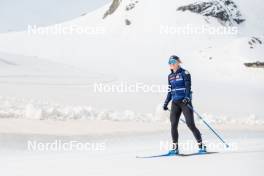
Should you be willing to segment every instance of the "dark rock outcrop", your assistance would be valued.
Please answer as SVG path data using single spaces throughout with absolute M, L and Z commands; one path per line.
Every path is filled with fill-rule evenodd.
M 104 19 L 109 15 L 113 14 L 119 6 L 122 1 L 123 0 L 113 0 L 113 1 L 109 8 L 105 13 L 103 16 L 103 20 Z
M 256 37 L 251 37 L 251 38 L 248 42 L 249 45 L 251 49 L 252 49 L 258 45 L 262 45 L 262 43 L 261 39 L 260 39 Z
M 245 21 L 245 20 L 242 16 L 236 4 L 231 0 L 210 0 L 212 1 L 202 2 L 198 2 L 184 6 L 178 7 L 177 11 L 190 11 L 194 13 L 200 14 L 204 16 L 209 16 L 217 18 L 221 24 L 228 25 L 239 24 Z
M 258 62 L 245 63 L 243 64 L 247 67 L 260 68 L 264 68 L 264 62 L 256 61 Z
M 140 1 L 135 0 L 137 1 L 131 1 L 126 7 L 126 11 L 129 11 L 135 8 L 137 3 Z

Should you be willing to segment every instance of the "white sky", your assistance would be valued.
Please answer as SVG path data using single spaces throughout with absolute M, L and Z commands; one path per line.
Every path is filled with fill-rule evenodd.
M 29 24 L 34 25 L 34 24 L 39 25 L 47 25 L 56 23 L 64 21 L 75 18 L 79 16 L 84 13 L 86 13 L 102 6 L 111 0 L 0 0 L 0 32 L 14 31 L 19 30 L 25 30 Z

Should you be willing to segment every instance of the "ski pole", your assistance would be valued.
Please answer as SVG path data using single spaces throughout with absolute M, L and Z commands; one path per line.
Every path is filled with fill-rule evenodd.
M 187 104 L 188 108 L 192 110 L 203 122 L 218 138 L 224 143 L 222 144 L 226 144 L 225 145 L 228 149 L 229 146 L 222 138 L 208 123 L 199 115 L 199 113 L 194 110 L 193 107 L 188 104 L 188 106 Z
M 180 121 L 186 124 L 186 122 L 182 119 L 180 117 Z M 172 112 L 170 111 L 172 110 L 168 109 L 169 112 Z

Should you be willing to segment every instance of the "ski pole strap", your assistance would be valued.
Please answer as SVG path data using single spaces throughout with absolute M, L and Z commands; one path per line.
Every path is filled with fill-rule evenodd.
M 194 110 L 193 107 L 188 104 L 187 107 L 193 111 L 198 117 L 199 118 L 203 121 L 203 122 L 216 136 L 224 143 L 227 148 L 230 146 L 222 139 L 222 137 L 207 123 L 199 114 L 199 113 Z

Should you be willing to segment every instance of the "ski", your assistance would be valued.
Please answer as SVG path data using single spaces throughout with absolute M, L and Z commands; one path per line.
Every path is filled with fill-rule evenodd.
M 199 152 L 195 153 L 183 154 L 180 155 L 184 157 L 193 156 L 202 155 L 215 154 L 220 153 L 218 152 L 206 152 L 200 153 Z
M 170 150 L 168 153 L 159 155 L 155 155 L 143 157 L 136 157 L 139 158 L 149 158 L 162 157 L 175 156 L 179 155 L 179 154 L 178 150 Z
M 176 157 L 174 156 L 178 157 L 176 156 L 184 157 L 193 156 L 202 155 L 215 154 L 220 152 L 207 152 L 201 153 L 197 152 L 197 153 L 181 154 L 162 154 L 158 155 L 142 156 L 136 156 L 136 158 L 152 158 L 167 157 Z
M 161 155 L 157 155 L 145 156 L 136 156 L 136 158 L 153 158 L 164 157 L 177 156 L 182 154 L 176 154 L 178 155 L 174 154 L 173 155 L 171 154 L 159 154 Z

